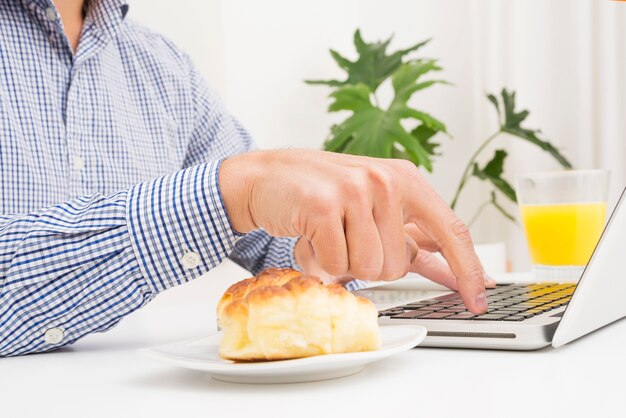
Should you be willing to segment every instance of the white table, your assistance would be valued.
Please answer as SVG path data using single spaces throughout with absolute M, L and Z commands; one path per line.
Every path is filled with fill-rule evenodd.
M 357 375 L 331 381 L 286 385 L 238 385 L 214 381 L 205 374 L 162 365 L 136 354 L 136 348 L 204 335 L 215 330 L 214 308 L 217 300 L 229 284 L 246 276 L 246 272 L 229 263 L 214 270 L 205 277 L 165 293 L 144 309 L 130 316 L 109 333 L 88 336 L 70 348 L 47 354 L 0 359 L 0 417 L 71 416 L 92 417 L 292 417 L 461 417 L 539 417 L 626 416 L 623 381 L 626 374 L 626 321 L 619 322 L 558 350 L 549 348 L 533 352 L 516 352 L 417 348 L 372 365 Z

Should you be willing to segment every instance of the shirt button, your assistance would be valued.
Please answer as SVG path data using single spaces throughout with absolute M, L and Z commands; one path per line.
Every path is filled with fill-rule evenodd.
M 187 252 L 181 259 L 183 267 L 187 269 L 191 269 L 195 268 L 199 265 L 201 260 L 199 254 L 198 254 L 194 252 Z
M 83 158 L 79 156 L 74 156 L 73 159 L 73 167 L 74 169 L 79 171 L 85 168 L 85 162 Z
M 45 14 L 46 12 L 46 17 L 51 21 L 55 21 L 57 17 L 56 11 L 51 7 L 50 7 L 46 9 Z
M 64 331 L 59 328 L 54 327 L 47 330 L 44 335 L 44 339 L 46 343 L 51 344 L 57 344 L 61 342 L 63 340 L 64 336 Z

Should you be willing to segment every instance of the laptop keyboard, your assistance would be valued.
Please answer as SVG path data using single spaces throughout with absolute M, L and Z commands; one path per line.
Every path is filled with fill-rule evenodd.
M 487 290 L 488 311 L 484 314 L 475 315 L 468 311 L 464 305 L 459 294 L 455 292 L 431 299 L 423 300 L 384 310 L 379 312 L 379 316 L 389 317 L 393 319 L 429 319 L 462 320 L 509 321 L 521 321 L 566 305 L 569 301 L 577 285 L 570 283 L 563 284 L 557 283 L 534 283 L 532 284 L 500 284 L 495 288 Z

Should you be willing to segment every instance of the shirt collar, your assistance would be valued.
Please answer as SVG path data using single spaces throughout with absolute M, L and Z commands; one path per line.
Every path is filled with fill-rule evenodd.
M 48 7 L 53 6 L 53 4 L 51 0 L 21 0 L 22 5 L 25 9 L 30 10 L 30 8 L 34 6 L 38 6 L 43 8 L 47 8 Z
M 128 12 L 129 8 L 128 4 L 126 0 L 85 0 L 90 2 L 89 6 L 88 15 L 86 18 L 86 25 L 90 19 L 96 27 L 109 36 L 115 33 L 117 27 L 124 19 Z M 38 18 L 44 14 L 37 13 L 37 9 L 45 11 L 47 9 L 51 8 L 56 11 L 56 8 L 52 0 L 20 0 L 24 8 L 35 17 Z
M 88 0 L 89 4 L 78 50 L 72 57 L 75 63 L 83 61 L 95 54 L 107 45 L 116 35 L 128 12 L 128 5 L 125 0 Z M 48 36 L 51 42 L 57 42 L 61 37 L 61 22 L 52 0 L 20 0 L 27 11 L 42 27 Z M 68 44 L 67 49 L 72 53 Z
M 129 6 L 125 0 L 90 0 L 90 3 L 85 24 L 91 23 L 107 37 L 112 38 L 117 31 L 118 27 L 123 21 L 128 12 Z

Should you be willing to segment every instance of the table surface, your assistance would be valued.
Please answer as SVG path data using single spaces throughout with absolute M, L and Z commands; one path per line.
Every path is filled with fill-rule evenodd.
M 244 385 L 216 382 L 204 373 L 177 368 L 155 362 L 136 353 L 138 348 L 206 335 L 215 331 L 215 304 L 228 285 L 246 276 L 246 272 L 231 263 L 226 263 L 201 278 L 164 293 L 143 309 L 129 316 L 110 332 L 88 336 L 71 347 L 51 353 L 0 359 L 0 415 L 6 417 L 54 416 L 118 417 L 196 417 L 312 417 L 329 416 L 398 417 L 423 417 L 625 416 L 621 375 L 626 375 L 626 362 L 623 347 L 626 337 L 626 321 L 620 321 L 559 349 L 548 348 L 531 352 L 417 348 L 371 365 L 356 375 L 328 381 L 283 385 Z M 424 287 L 426 296 L 435 293 L 434 287 L 415 279 L 397 283 L 396 286 Z M 522 279 L 527 275 L 514 275 L 507 278 Z

